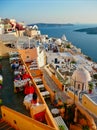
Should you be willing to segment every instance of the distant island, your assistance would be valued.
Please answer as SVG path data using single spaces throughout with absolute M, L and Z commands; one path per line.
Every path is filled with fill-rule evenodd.
M 97 27 L 92 27 L 94 28 L 87 28 L 75 30 L 74 31 L 82 32 L 86 32 L 88 34 L 97 34 Z
M 59 27 L 68 26 L 72 26 L 74 25 L 70 23 L 64 24 L 51 23 L 36 23 L 34 24 L 29 24 L 28 26 L 38 25 L 36 26 L 41 27 Z

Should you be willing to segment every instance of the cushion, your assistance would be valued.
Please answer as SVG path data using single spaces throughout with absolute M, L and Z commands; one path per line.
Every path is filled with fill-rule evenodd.
M 44 122 L 45 122 L 45 111 L 41 111 L 43 112 L 40 112 L 34 115 L 34 117 L 37 121 Z

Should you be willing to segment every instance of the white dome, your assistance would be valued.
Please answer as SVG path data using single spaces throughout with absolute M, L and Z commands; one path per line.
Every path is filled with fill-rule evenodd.
M 56 42 L 57 45 L 61 45 L 62 42 L 61 39 L 57 39 Z
M 85 68 L 81 67 L 82 68 L 77 68 L 79 69 L 75 70 L 72 76 L 72 78 L 75 82 L 76 81 L 84 83 L 87 82 L 91 80 L 91 78 L 90 74 Z
M 36 25 L 35 24 L 32 28 L 36 30 L 38 30 L 38 26 Z

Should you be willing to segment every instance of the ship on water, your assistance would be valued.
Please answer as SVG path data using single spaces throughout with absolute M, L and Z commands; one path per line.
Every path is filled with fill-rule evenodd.
M 21 105 L 25 107 L 25 112 L 30 114 L 28 116 L 19 112 L 13 110 L 7 106 L 1 105 L 1 115 L 2 115 L 1 119 L 0 128 L 3 129 L 14 129 L 18 130 L 35 129 L 42 130 L 46 129 L 51 130 L 60 130 L 64 129 L 69 130 L 73 130 L 71 129 L 78 130 L 86 129 L 96 130 L 97 118 L 97 105 L 96 96 L 97 98 L 96 80 L 97 64 L 90 60 L 88 57 L 81 53 L 81 49 L 77 48 L 70 42 L 66 38 L 64 34 L 61 39 L 55 38 L 50 38 L 46 35 L 42 35 L 35 24 L 35 26 L 26 27 L 20 23 L 18 23 L 14 20 L 5 19 L 2 23 L 3 25 L 6 23 L 6 27 L 1 29 L 3 34 L 0 35 L 0 39 L 5 43 L 2 43 L 11 49 L 6 49 L 6 53 L 5 57 L 9 57 L 9 66 L 12 72 L 9 74 L 13 75 L 11 80 L 13 83 L 13 94 L 19 96 L 23 100 L 17 99 L 20 100 Z M 33 93 L 32 88 L 28 90 L 28 87 L 25 95 L 24 91 L 26 87 L 24 87 L 29 80 L 33 84 L 34 90 L 37 94 L 39 99 L 38 105 L 33 104 L 29 99 L 29 95 L 32 98 Z M 17 80 L 13 79 L 19 74 L 24 74 L 25 70 L 28 73 L 30 78 Z M 23 70 L 17 70 L 22 64 Z M 2 57 L 3 51 L 1 51 L 1 60 L 3 60 Z M 3 67 L 2 74 L 5 72 Z M 4 47 L 6 46 L 1 45 Z M 5 85 L 6 87 L 6 82 Z M 10 96 L 9 99 L 10 101 Z

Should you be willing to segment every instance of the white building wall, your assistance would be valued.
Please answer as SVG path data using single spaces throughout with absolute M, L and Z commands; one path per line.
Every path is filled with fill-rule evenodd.
M 53 62 L 54 63 L 55 63 L 55 59 L 57 59 L 59 61 L 60 60 L 58 56 L 59 56 L 57 53 L 47 52 L 47 63 L 50 64 Z
M 0 24 L 0 34 L 3 34 L 4 32 L 4 25 L 2 24 Z
M 39 68 L 40 67 L 44 67 L 42 66 L 46 65 L 46 55 L 44 50 L 43 49 L 40 53 L 39 48 L 38 46 L 37 49 L 38 57 L 37 58 Z

